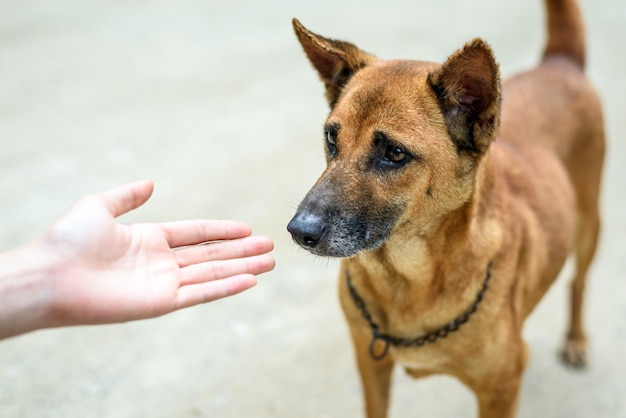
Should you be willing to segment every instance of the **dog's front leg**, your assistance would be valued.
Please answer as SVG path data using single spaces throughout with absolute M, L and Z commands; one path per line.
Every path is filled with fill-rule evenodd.
M 386 418 L 390 393 L 391 377 L 394 364 L 390 354 L 385 355 L 382 359 L 377 360 L 373 359 L 370 353 L 370 345 L 372 337 L 368 328 L 365 332 L 362 328 L 351 328 L 352 337 L 365 400 L 366 418 Z M 382 353 L 385 349 L 382 342 L 378 341 L 373 348 L 376 353 Z
M 516 415 L 516 410 L 519 391 L 520 381 L 519 377 L 510 380 L 494 382 L 493 386 L 488 388 L 484 388 L 476 393 L 478 398 L 479 410 L 479 418 L 514 418 Z
M 492 369 L 492 373 L 488 373 L 480 378 L 474 381 L 474 384 L 467 382 L 477 396 L 479 407 L 479 414 L 480 418 L 514 418 L 516 415 L 521 379 L 529 357 L 529 351 L 527 346 L 521 338 L 516 343 L 503 350 L 506 354 L 504 358 L 500 357 L 501 363 Z
M 505 356 L 499 358 L 500 363 L 493 365 L 491 372 L 481 376 L 472 383 L 466 381 L 478 398 L 478 406 L 480 411 L 479 418 L 514 418 L 517 408 L 521 380 L 528 361 L 529 353 L 527 344 L 519 337 L 514 343 L 500 350 Z

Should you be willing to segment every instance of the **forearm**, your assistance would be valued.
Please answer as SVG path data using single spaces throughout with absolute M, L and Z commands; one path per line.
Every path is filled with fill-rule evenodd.
M 52 282 L 51 277 L 54 270 L 54 264 L 47 254 L 39 252 L 37 244 L 31 244 L 15 250 L 0 254 L 0 339 L 11 337 L 48 326 L 49 319 L 48 315 L 52 292 Z

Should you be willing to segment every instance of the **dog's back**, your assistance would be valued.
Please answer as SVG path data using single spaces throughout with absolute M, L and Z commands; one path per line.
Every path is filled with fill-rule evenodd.
M 585 277 L 595 251 L 600 226 L 599 195 L 605 148 L 603 119 L 600 101 L 595 91 L 584 75 L 585 59 L 585 44 L 584 29 L 578 5 L 572 0 L 547 0 L 548 37 L 542 62 L 537 68 L 514 77 L 503 84 L 502 119 L 498 143 L 522 157 L 529 170 L 541 183 L 545 193 L 535 198 L 549 200 L 551 205 L 538 205 L 557 214 L 559 206 L 568 206 L 570 197 L 563 193 L 563 186 L 556 187 L 562 181 L 560 174 L 548 168 L 555 166 L 545 162 L 556 156 L 562 163 L 572 189 L 575 209 L 575 230 L 573 239 L 576 255 L 576 274 L 572 284 L 572 319 L 566 348 L 564 353 L 566 361 L 581 367 L 585 362 L 584 346 L 585 342 L 581 321 L 581 306 Z M 544 290 L 535 283 L 528 283 L 526 313 L 530 312 L 540 298 Z M 562 231 L 562 220 L 555 219 L 553 232 L 550 224 L 544 226 L 548 235 L 563 235 L 569 231 Z M 555 218 L 547 213 L 542 219 Z
M 568 171 L 572 174 L 570 159 L 578 148 L 593 145 L 591 152 L 602 152 L 604 135 L 600 102 L 593 88 L 584 76 L 585 58 L 584 28 L 578 6 L 574 0 L 547 0 L 547 41 L 542 61 L 538 67 L 528 72 L 520 74 L 506 81 L 503 86 L 502 123 L 500 131 L 500 139 L 514 144 L 521 149 L 532 143 L 551 148 L 568 166 Z

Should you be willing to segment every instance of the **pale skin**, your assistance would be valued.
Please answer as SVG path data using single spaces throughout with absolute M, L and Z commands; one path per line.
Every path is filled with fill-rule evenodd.
M 38 329 L 76 325 L 115 323 L 156 317 L 184 308 L 234 295 L 252 287 L 258 282 L 256 276 L 273 269 L 275 262 L 269 252 L 274 248 L 271 239 L 261 236 L 251 236 L 250 226 L 238 221 L 192 220 L 164 223 L 121 224 L 115 218 L 143 205 L 150 197 L 154 187 L 152 181 L 141 181 L 82 198 L 38 239 L 20 248 L 0 254 L 0 340 Z

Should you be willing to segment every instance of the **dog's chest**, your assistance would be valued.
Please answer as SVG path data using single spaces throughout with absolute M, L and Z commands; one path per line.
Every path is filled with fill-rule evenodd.
M 397 364 L 405 368 L 407 372 L 413 376 L 418 377 L 445 372 L 450 368 L 453 362 L 446 352 L 436 348 L 436 346 L 424 346 L 420 347 L 391 347 L 389 353 Z

